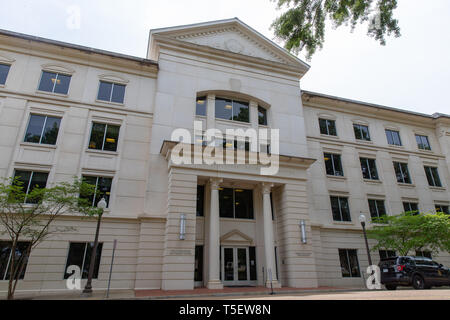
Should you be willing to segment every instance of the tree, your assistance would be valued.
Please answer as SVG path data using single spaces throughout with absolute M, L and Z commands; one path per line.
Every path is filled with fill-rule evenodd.
M 92 207 L 90 199 L 95 191 L 95 187 L 80 180 L 76 179 L 71 183 L 64 182 L 48 188 L 42 188 L 38 186 L 32 186 L 27 194 L 24 190 L 23 183 L 17 178 L 11 178 L 0 181 L 0 234 L 6 234 L 10 237 L 11 247 L 4 249 L 11 254 L 8 270 L 4 270 L 9 273 L 7 300 L 13 299 L 17 284 L 33 249 L 44 240 L 55 233 L 65 232 L 75 229 L 68 227 L 52 227 L 51 224 L 59 217 L 67 213 L 79 213 L 89 216 L 99 215 L 101 209 Z M 25 241 L 19 244 L 19 240 Z
M 431 213 L 418 214 L 413 212 L 407 212 L 399 215 L 391 216 L 384 216 L 373 221 L 379 223 L 366 232 L 369 238 L 377 240 L 378 243 L 371 249 L 376 250 L 382 249 L 387 250 L 394 250 L 400 255 L 407 255 L 411 251 L 427 249 L 433 253 L 441 251 L 450 252 L 450 216 L 440 212 L 435 214 Z
M 289 9 L 275 20 L 272 25 L 276 37 L 285 42 L 286 49 L 297 54 L 305 48 L 307 52 L 307 59 L 309 60 L 318 48 L 322 48 L 325 34 L 325 27 L 327 19 L 331 20 L 335 28 L 344 25 L 351 24 L 352 32 L 357 24 L 368 23 L 368 36 L 375 38 L 382 45 L 386 44 L 385 36 L 393 34 L 396 38 L 401 35 L 397 20 L 393 18 L 393 12 L 397 7 L 397 0 L 272 0 L 277 2 L 278 10 L 285 6 Z

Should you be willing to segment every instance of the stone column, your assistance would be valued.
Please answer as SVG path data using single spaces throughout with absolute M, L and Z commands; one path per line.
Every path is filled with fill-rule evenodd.
M 210 187 L 211 191 L 210 198 L 210 208 L 209 231 L 209 277 L 207 285 L 207 289 L 222 289 L 223 285 L 220 279 L 220 263 L 219 258 L 220 252 L 220 228 L 219 205 L 219 185 L 222 181 L 221 179 L 212 178 L 210 181 Z
M 272 286 L 279 289 L 280 285 L 277 279 L 276 271 L 275 258 L 274 241 L 273 226 L 272 213 L 270 197 L 271 188 L 273 187 L 273 184 L 264 183 L 262 184 L 263 204 L 263 214 L 264 236 L 265 255 L 266 273 L 265 277 L 266 279 L 266 287 L 270 288 L 271 286 L 269 275 L 269 270 L 271 271 L 272 277 Z

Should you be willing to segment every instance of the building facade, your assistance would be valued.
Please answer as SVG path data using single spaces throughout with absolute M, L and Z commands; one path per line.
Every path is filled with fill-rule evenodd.
M 117 243 L 111 289 L 192 289 L 196 287 L 221 288 L 225 286 L 265 286 L 307 288 L 322 286 L 364 287 L 364 272 L 368 262 L 358 218 L 361 212 L 369 216 L 400 213 L 406 210 L 447 211 L 449 206 L 450 118 L 445 115 L 424 115 L 300 90 L 299 81 L 310 67 L 236 18 L 193 25 L 152 30 L 149 37 L 148 56 L 143 59 L 5 31 L 0 31 L 0 176 L 21 178 L 29 189 L 40 183 L 48 185 L 80 177 L 95 185 L 108 204 L 101 227 L 99 251 L 93 289 L 106 289 L 114 239 Z M 73 213 L 57 220 L 56 225 L 76 227 L 76 231 L 56 234 L 33 250 L 17 292 L 65 291 L 69 265 L 78 265 L 86 279 L 96 221 Z M 178 146 L 172 136 L 177 129 L 185 129 L 193 138 L 186 144 L 193 153 L 204 153 L 207 129 L 235 130 L 234 140 L 224 140 L 217 134 L 213 154 L 226 149 L 234 160 L 244 160 L 243 164 L 178 163 L 172 156 Z M 259 143 L 255 149 L 241 142 L 250 130 L 273 133 L 279 128 L 279 144 Z M 7 289 L 9 254 L 7 237 L 0 236 L 0 292 Z M 277 174 L 262 174 L 267 163 L 249 164 L 244 161 L 253 155 L 260 159 L 267 152 L 279 154 Z M 441 263 L 450 264 L 448 253 L 437 257 Z M 92 199 L 95 206 L 101 196 Z M 376 262 L 379 253 L 372 253 Z

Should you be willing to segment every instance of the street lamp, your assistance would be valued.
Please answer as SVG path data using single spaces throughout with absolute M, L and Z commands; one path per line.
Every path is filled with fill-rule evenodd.
M 369 265 L 370 267 L 372 265 L 372 261 L 370 253 L 369 246 L 367 238 L 365 226 L 366 224 L 366 216 L 363 214 L 362 213 L 359 217 L 359 220 L 361 224 L 363 230 L 363 234 L 364 236 L 367 253 L 368 257 Z
M 99 234 L 102 215 L 104 210 L 107 206 L 107 202 L 106 202 L 105 198 L 101 198 L 97 205 L 97 208 L 101 209 L 99 213 L 98 218 L 95 238 L 94 242 L 94 246 L 92 251 L 89 269 L 88 278 L 87 282 L 83 291 L 83 294 L 87 295 L 91 295 L 92 293 L 92 279 L 96 260 Z

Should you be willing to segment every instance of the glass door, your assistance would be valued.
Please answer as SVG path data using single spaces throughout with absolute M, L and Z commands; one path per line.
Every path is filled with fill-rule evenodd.
M 244 286 L 255 285 L 250 281 L 249 254 L 249 247 L 223 247 L 222 250 L 223 263 L 222 264 L 222 274 L 223 284 L 226 286 Z

